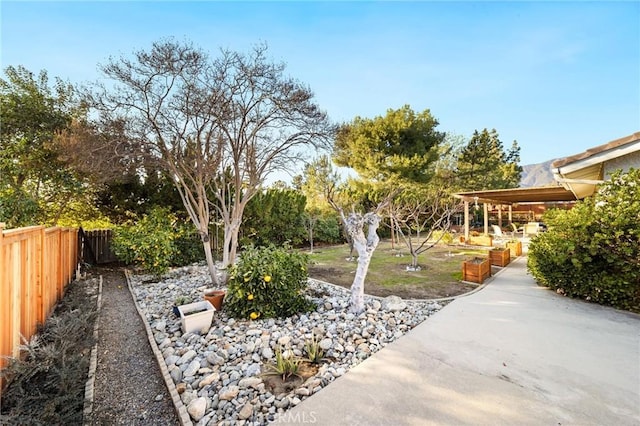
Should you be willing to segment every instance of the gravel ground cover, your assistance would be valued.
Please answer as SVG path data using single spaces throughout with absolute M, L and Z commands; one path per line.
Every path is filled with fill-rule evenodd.
M 348 312 L 349 290 L 311 279 L 307 295 L 318 305 L 315 311 L 281 319 L 239 320 L 227 317 L 224 312 L 216 312 L 211 328 L 206 334 L 182 333 L 180 319 L 173 315 L 172 307 L 177 296 L 188 296 L 194 301 L 203 300 L 203 292 L 210 280 L 206 267 L 193 265 L 173 270 L 158 281 L 149 276 L 133 274 L 131 281 L 137 301 L 153 330 L 154 336 L 181 399 L 193 421 L 198 425 L 266 424 L 346 373 L 351 368 L 405 333 L 441 308 L 441 303 L 425 301 L 406 301 L 394 296 L 383 298 L 365 296 L 366 310 L 358 316 Z M 328 358 L 320 367 L 317 373 L 288 392 L 274 394 L 266 387 L 264 379 L 265 365 L 273 360 L 278 347 L 296 356 L 304 356 L 304 345 L 315 335 Z
M 84 425 L 175 425 L 179 424 L 174 407 L 152 352 L 143 323 L 136 310 L 122 270 L 115 268 L 98 268 L 91 271 L 92 275 L 103 275 L 102 304 L 98 320 L 97 366 L 95 373 L 94 393 L 92 413 L 84 418 Z

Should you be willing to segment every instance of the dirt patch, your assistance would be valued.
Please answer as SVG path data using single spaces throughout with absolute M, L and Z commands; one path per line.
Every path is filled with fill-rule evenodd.
M 300 387 L 307 379 L 316 375 L 320 366 L 304 360 L 300 365 L 297 375 L 292 375 L 284 379 L 279 375 L 263 375 L 263 381 L 266 388 L 274 395 L 286 394 Z
M 371 295 L 382 297 L 386 297 L 391 295 L 395 295 L 405 299 L 432 299 L 452 297 L 466 293 L 476 288 L 477 286 L 470 284 L 459 282 L 445 282 L 413 284 L 405 284 L 392 287 L 384 286 L 380 285 L 373 281 L 365 281 L 365 293 Z M 354 276 L 352 272 L 343 270 L 329 266 L 321 265 L 313 265 L 309 267 L 309 277 L 331 283 L 346 288 L 351 288 Z M 393 272 L 402 272 L 405 268 L 401 268 Z

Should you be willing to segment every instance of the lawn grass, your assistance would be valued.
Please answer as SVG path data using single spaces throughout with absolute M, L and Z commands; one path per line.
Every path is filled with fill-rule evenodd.
M 435 247 L 420 255 L 417 261 L 422 269 L 418 271 L 407 271 L 406 267 L 412 262 L 407 248 L 396 244 L 394 249 L 389 240 L 382 240 L 374 253 L 365 282 L 365 290 L 375 290 L 369 294 L 402 294 L 408 297 L 447 297 L 455 293 L 464 292 L 469 289 L 461 284 L 461 265 L 464 260 L 480 255 L 487 255 L 487 250 L 452 245 L 448 246 L 444 245 Z M 310 255 L 311 263 L 309 274 L 314 277 L 347 287 L 351 285 L 357 265 L 356 260 L 348 261 L 349 253 L 349 245 L 343 245 L 320 247 Z

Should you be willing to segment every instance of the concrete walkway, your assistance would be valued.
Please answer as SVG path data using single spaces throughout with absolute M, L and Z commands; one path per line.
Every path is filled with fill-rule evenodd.
M 329 386 L 288 412 L 277 423 L 332 425 L 640 425 L 640 316 L 563 297 L 536 285 L 526 271 L 526 258 L 521 257 L 494 277 L 486 288 L 470 296 L 459 298 L 404 336 L 372 356 Z

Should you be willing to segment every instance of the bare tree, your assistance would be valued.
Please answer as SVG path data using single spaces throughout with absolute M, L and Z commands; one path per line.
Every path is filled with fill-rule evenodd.
M 453 216 L 461 210 L 461 202 L 451 197 L 442 187 L 435 187 L 430 191 L 408 192 L 408 197 L 394 201 L 394 208 L 390 209 L 393 215 L 392 222 L 408 249 L 412 257 L 412 261 L 409 270 L 419 270 L 418 256 L 440 243 L 451 227 Z
M 332 196 L 328 196 L 329 204 L 339 213 L 342 223 L 349 238 L 351 249 L 356 251 L 358 255 L 356 273 L 351 287 L 350 308 L 350 312 L 359 313 L 364 310 L 364 283 L 373 254 L 379 243 L 379 239 L 377 232 L 381 219 L 379 213 L 390 201 L 398 193 L 393 190 L 383 201 L 379 203 L 375 210 L 364 214 L 359 213 L 352 210 L 347 217 L 344 212 L 344 209 L 336 202 Z
M 112 80 L 113 86 L 99 85 L 89 97 L 101 115 L 101 119 L 124 122 L 126 136 L 137 143 L 140 153 L 158 162 L 171 177 L 179 192 L 188 215 L 200 234 L 212 281 L 218 283 L 218 274 L 211 250 L 209 231 L 211 208 L 217 209 L 224 225 L 223 262 L 224 267 L 235 261 L 239 228 L 246 203 L 254 196 L 270 172 L 291 168 L 310 144 L 322 146 L 330 139 L 332 129 L 326 116 L 311 100 L 313 96 L 310 90 L 293 79 L 284 76 L 284 64 L 272 64 L 265 58 L 266 46 L 259 45 L 248 55 L 224 50 L 219 58 L 211 60 L 205 52 L 190 45 L 169 41 L 155 42 L 149 51 L 137 51 L 132 58 L 112 59 L 100 69 Z
M 247 203 L 255 194 L 269 174 L 276 171 L 290 170 L 305 159 L 311 147 L 317 150 L 329 147 L 335 129 L 330 123 L 325 113 L 312 101 L 313 93 L 299 82 L 284 75 L 285 64 L 273 64 L 265 58 L 266 47 L 262 45 L 255 48 L 249 56 L 226 50 L 214 66 L 225 76 L 219 80 L 219 91 L 224 93 L 225 101 L 224 117 L 218 123 L 225 142 L 225 154 L 222 159 L 221 170 L 229 170 L 231 173 L 220 173 L 215 194 L 218 201 L 216 205 L 224 222 L 223 264 L 228 265 L 234 261 L 237 249 L 238 235 L 244 209 Z

